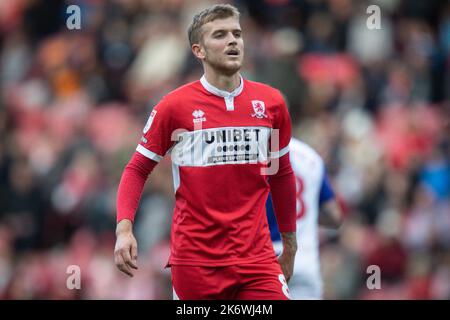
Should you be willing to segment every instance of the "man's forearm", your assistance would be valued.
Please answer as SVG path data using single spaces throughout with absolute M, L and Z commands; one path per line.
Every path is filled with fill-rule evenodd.
M 281 236 L 283 247 L 283 251 L 284 253 L 295 254 L 297 250 L 297 241 L 296 232 L 283 232 L 282 231 Z
M 321 207 L 319 217 L 319 224 L 322 226 L 335 229 L 339 228 L 342 223 L 342 213 L 339 205 L 338 204 L 336 200 L 332 199 L 332 200 L 328 201 Z
M 123 219 L 117 223 L 116 230 L 116 236 L 118 236 L 121 234 L 127 233 L 131 233 L 133 228 L 133 224 L 131 220 L 127 219 Z
M 274 175 L 269 177 L 269 183 L 272 197 L 274 212 L 278 225 L 279 230 L 281 233 L 288 232 L 296 232 L 296 190 L 295 177 L 290 162 L 289 153 L 280 158 L 279 166 L 280 165 L 278 172 Z
M 278 261 L 285 277 L 288 282 L 293 274 L 294 267 L 295 261 L 295 257 L 297 249 L 297 245 L 296 234 L 295 232 L 282 232 L 281 235 L 283 246 L 283 253 L 279 256 Z
M 122 219 L 127 219 L 133 222 L 139 203 L 146 180 L 148 176 L 156 165 L 157 163 L 145 157 L 136 151 L 135 153 L 123 172 L 118 189 L 116 205 L 117 209 L 117 220 L 118 224 Z

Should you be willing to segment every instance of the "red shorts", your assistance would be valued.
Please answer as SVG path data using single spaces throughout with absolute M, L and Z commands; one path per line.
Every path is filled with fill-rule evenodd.
M 223 267 L 187 266 L 181 265 L 172 265 L 172 281 L 174 293 L 174 299 L 189 300 L 284 300 L 290 299 L 289 294 L 289 290 L 280 266 L 276 260 L 266 262 L 236 265 Z

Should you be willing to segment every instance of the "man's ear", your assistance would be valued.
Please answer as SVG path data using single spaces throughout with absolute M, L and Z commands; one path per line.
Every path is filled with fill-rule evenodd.
M 203 60 L 205 57 L 205 52 L 203 47 L 199 44 L 193 44 L 191 48 L 192 51 L 195 57 L 201 60 Z

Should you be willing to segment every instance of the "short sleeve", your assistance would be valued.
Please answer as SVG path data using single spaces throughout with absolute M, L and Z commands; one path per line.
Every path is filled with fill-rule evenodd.
M 328 175 L 325 168 L 324 170 L 321 187 L 319 197 L 319 206 L 321 206 L 326 202 L 334 198 L 335 196 L 334 192 L 329 181 L 328 176 Z
M 278 108 L 274 118 L 273 129 L 278 129 L 278 143 L 271 138 L 271 158 L 278 158 L 283 156 L 289 152 L 289 143 L 291 139 L 291 134 L 292 130 L 291 125 L 291 120 L 285 100 L 282 95 L 278 90 Z M 272 134 L 272 138 L 275 136 Z
M 170 148 L 174 142 L 171 137 L 172 133 L 175 129 L 174 120 L 170 111 L 171 107 L 168 101 L 163 98 L 153 109 L 150 114 L 143 131 L 143 135 L 140 142 L 137 147 L 136 150 L 143 155 L 152 160 L 159 162 Z

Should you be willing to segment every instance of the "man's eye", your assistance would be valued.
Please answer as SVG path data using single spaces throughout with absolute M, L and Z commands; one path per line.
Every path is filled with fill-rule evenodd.
M 235 32 L 234 35 L 236 38 L 240 38 L 241 36 L 241 32 Z
M 223 37 L 224 34 L 222 33 L 218 33 L 214 35 L 214 38 L 219 38 Z

